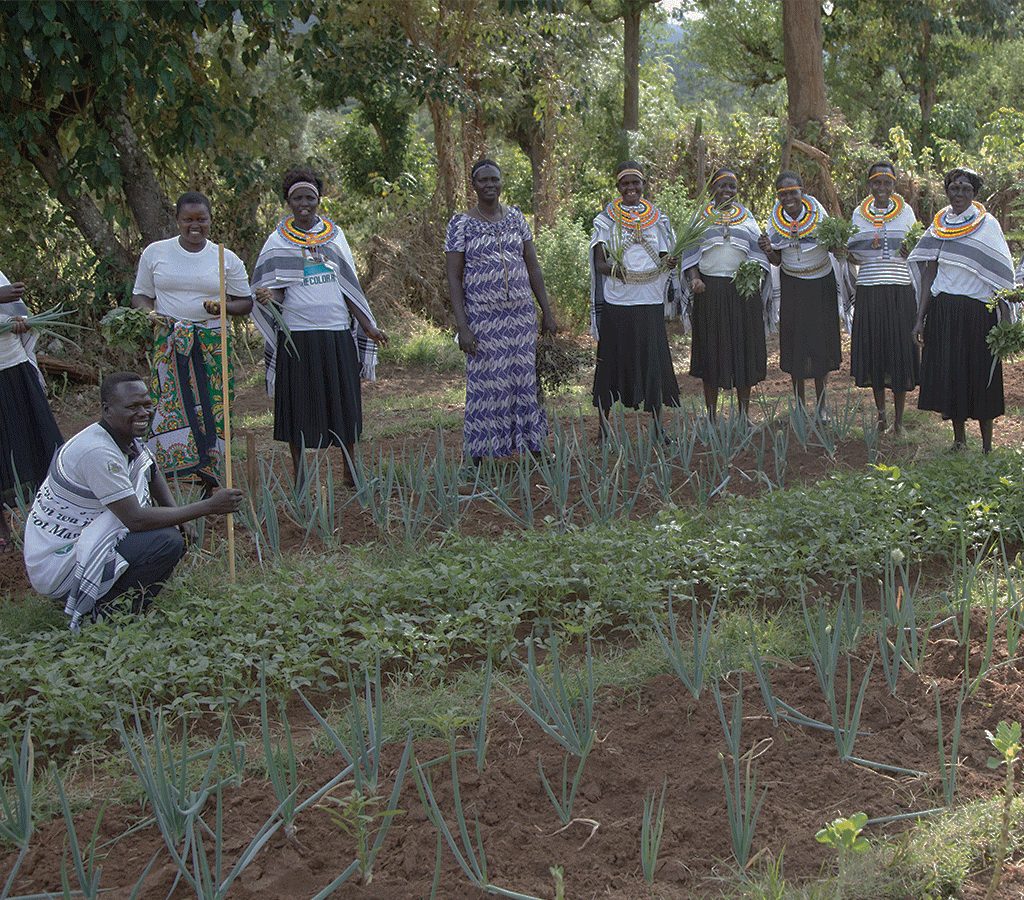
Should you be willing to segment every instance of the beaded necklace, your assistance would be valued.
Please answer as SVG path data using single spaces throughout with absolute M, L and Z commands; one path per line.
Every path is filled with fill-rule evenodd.
M 722 208 L 716 206 L 712 203 L 707 205 L 702 211 L 702 217 L 706 220 L 711 220 L 714 224 L 727 226 L 735 224 L 742 221 L 747 217 L 748 213 L 747 209 L 738 203 L 733 202 L 729 206 Z
M 952 208 L 948 206 L 939 211 L 933 219 L 932 228 L 935 235 L 943 239 L 951 239 L 963 237 L 972 233 L 980 227 L 986 214 L 984 206 L 979 201 L 971 201 L 977 214 L 973 218 L 962 224 L 950 226 L 943 224 L 946 216 Z
M 873 205 L 874 198 L 871 194 L 863 200 L 859 208 L 862 215 L 871 225 L 885 233 L 887 224 L 901 214 L 905 207 L 905 202 L 901 195 L 895 193 L 891 195 L 889 206 L 883 212 L 876 211 Z M 871 243 L 872 248 L 876 249 L 880 247 L 882 243 L 881 235 L 876 232 Z
M 660 219 L 660 210 L 645 199 L 641 198 L 638 210 L 627 208 L 620 197 L 609 204 L 606 210 L 607 215 L 617 224 L 621 227 L 639 232 L 655 224 Z
M 315 248 L 330 242 L 336 236 L 338 228 L 328 217 L 320 216 L 319 225 L 309 232 L 303 231 L 294 224 L 294 216 L 287 216 L 278 223 L 277 231 L 288 242 L 307 249 Z
M 816 229 L 820 221 L 820 216 L 817 208 L 804 197 L 801 201 L 803 208 L 803 212 L 800 218 L 792 221 L 784 218 L 785 213 L 781 201 L 776 201 L 771 214 L 771 225 L 781 234 L 789 234 L 795 239 L 803 238 L 812 234 Z
M 900 194 L 892 194 L 890 201 L 890 205 L 885 211 L 879 212 L 875 211 L 873 205 L 874 199 L 873 195 L 866 197 L 860 205 L 860 211 L 866 220 L 876 227 L 881 227 L 901 214 L 905 206 L 905 202 Z

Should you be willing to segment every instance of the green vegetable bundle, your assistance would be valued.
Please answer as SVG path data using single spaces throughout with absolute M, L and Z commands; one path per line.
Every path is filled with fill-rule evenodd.
M 760 264 L 753 260 L 749 259 L 740 264 L 732 280 L 740 296 L 746 299 L 760 293 L 764 273 Z
M 100 331 L 107 343 L 118 349 L 133 351 L 148 347 L 152 340 L 153 326 L 148 314 L 145 310 L 128 307 L 118 307 L 108 312 L 100 321 Z
M 673 218 L 673 225 L 675 232 L 675 242 L 669 256 L 677 259 L 681 257 L 685 251 L 700 243 L 712 222 L 704 217 L 703 212 L 710 200 L 706 189 L 694 200 L 692 205 L 688 205 L 681 210 L 678 216 Z
M 989 382 L 990 384 L 997 364 L 1001 362 L 1007 362 L 1024 354 L 1024 321 L 1011 322 L 1003 320 L 991 328 L 986 337 L 986 342 L 993 356 L 993 361 L 990 371 Z
M 830 216 L 818 225 L 815 236 L 819 245 L 834 253 L 845 253 L 850 238 L 854 235 L 856 230 L 850 221 L 839 217 Z
M 926 230 L 925 225 L 916 219 L 909 229 L 901 245 L 908 251 L 912 251 L 923 236 Z
M 1024 286 L 1017 286 L 1010 288 L 1002 289 L 995 291 L 986 303 L 988 310 L 992 311 L 996 309 L 1000 302 L 1008 304 L 1019 304 L 1024 303 Z
M 592 361 L 592 355 L 590 350 L 576 345 L 565 339 L 550 335 L 545 335 L 538 340 L 536 351 L 536 374 L 539 387 L 546 393 L 560 392 L 578 380 L 581 369 Z
M 72 314 L 74 310 L 66 310 L 59 306 L 39 314 L 26 316 L 26 320 L 30 328 L 39 336 L 47 335 L 74 343 L 64 335 L 60 335 L 53 329 L 58 328 L 69 328 L 83 330 L 85 327 L 65 320 Z M 0 334 L 5 334 L 13 331 L 13 320 L 0 322 Z

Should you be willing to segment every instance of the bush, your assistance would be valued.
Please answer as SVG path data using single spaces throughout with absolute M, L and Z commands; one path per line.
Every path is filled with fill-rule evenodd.
M 589 238 L 583 227 L 563 214 L 558 217 L 553 225 L 538 233 L 536 240 L 538 255 L 549 295 L 557 306 L 561 325 L 580 331 L 589 327 L 590 278 L 588 260 Z

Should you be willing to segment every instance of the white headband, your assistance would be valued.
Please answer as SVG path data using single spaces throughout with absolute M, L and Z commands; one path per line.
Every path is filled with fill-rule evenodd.
M 288 199 L 298 188 L 308 188 L 312 190 L 319 200 L 320 193 L 316 185 L 307 181 L 298 181 L 291 186 L 288 190 L 287 195 Z

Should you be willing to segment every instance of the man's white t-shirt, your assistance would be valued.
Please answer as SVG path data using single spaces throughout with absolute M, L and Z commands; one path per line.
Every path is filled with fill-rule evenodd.
M 199 252 L 190 252 L 180 245 L 180 240 L 176 237 L 151 243 L 144 249 L 140 258 L 133 293 L 155 299 L 155 309 L 160 314 L 179 321 L 205 322 L 219 317 L 210 315 L 203 307 L 203 300 L 219 300 L 219 268 L 218 245 L 208 240 Z M 245 265 L 232 250 L 225 249 L 225 266 L 226 294 L 248 298 L 251 292 Z
M 33 588 L 44 595 L 59 596 L 61 587 L 71 574 L 76 562 L 75 545 L 83 530 L 112 503 L 137 493 L 129 473 L 130 461 L 101 423 L 94 423 L 68 440 L 59 450 L 50 472 L 37 493 L 26 526 L 24 548 L 25 565 Z M 147 487 L 142 505 L 151 505 Z

